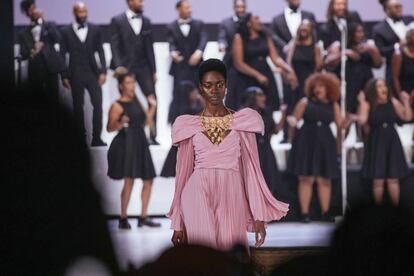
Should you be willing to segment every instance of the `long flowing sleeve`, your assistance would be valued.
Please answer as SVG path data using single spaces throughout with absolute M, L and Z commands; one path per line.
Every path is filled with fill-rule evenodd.
M 250 211 L 251 218 L 248 223 L 247 228 L 249 232 L 254 232 L 254 222 L 257 220 L 267 222 L 278 220 L 285 216 L 289 209 L 289 204 L 277 200 L 273 196 L 266 183 L 261 170 L 259 161 L 257 144 L 255 134 L 254 132 L 240 131 L 241 141 L 241 168 L 245 191 Z

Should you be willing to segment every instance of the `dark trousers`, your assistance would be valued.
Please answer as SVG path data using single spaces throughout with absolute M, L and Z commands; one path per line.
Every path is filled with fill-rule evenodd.
M 29 68 L 28 76 L 28 80 L 27 84 L 30 92 L 30 96 L 38 98 L 42 100 L 45 100 L 57 103 L 59 100 L 59 83 L 58 74 L 54 73 L 50 73 L 43 71 L 33 69 Z
M 74 116 L 80 127 L 86 132 L 84 124 L 84 92 L 86 88 L 90 96 L 91 101 L 93 108 L 93 139 L 99 139 L 101 134 L 102 128 L 102 90 L 98 82 L 97 76 L 91 72 L 87 72 L 79 70 L 77 74 L 76 72 L 70 79 L 71 89 L 72 90 L 73 108 Z
M 135 77 L 140 88 L 145 96 L 147 97 L 150 95 L 154 95 L 156 99 L 156 95 L 155 90 L 154 76 L 149 67 L 145 66 L 135 66 L 130 69 L 130 71 L 134 73 Z M 157 119 L 157 110 L 154 115 L 154 125 L 150 127 L 150 138 L 151 140 L 155 140 L 157 133 L 156 125 Z

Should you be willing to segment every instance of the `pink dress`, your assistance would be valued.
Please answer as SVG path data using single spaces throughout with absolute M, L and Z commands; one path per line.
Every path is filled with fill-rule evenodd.
M 247 231 L 254 232 L 254 222 L 257 220 L 266 222 L 278 220 L 287 214 L 289 205 L 279 201 L 273 197 L 266 184 L 260 168 L 255 133 L 264 133 L 264 127 L 262 118 L 257 112 L 249 108 L 246 108 L 234 113 L 234 119 L 230 126 L 230 132 L 219 145 L 213 145 L 203 132 L 199 116 L 189 115 L 184 115 L 177 118 L 172 129 L 172 143 L 178 146 L 176 173 L 176 187 L 171 209 L 167 215 L 171 220 L 171 229 L 184 231 L 189 244 L 200 244 L 223 250 L 229 249 L 236 243 L 240 243 L 248 247 Z

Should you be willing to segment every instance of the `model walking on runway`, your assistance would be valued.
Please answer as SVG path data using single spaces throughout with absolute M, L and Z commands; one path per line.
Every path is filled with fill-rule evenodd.
M 216 59 L 210 59 L 201 64 L 199 70 L 199 87 L 206 104 L 204 111 L 197 115 L 184 115 L 177 118 L 173 126 L 172 135 L 173 143 L 178 146 L 176 186 L 176 190 L 170 211 L 167 215 L 172 221 L 171 228 L 175 230 L 171 241 L 176 245 L 188 243 L 193 244 L 201 244 L 224 250 L 229 249 L 236 243 L 241 243 L 247 247 L 247 231 L 256 233 L 256 246 L 262 245 L 266 236 L 265 223 L 271 221 L 281 219 L 288 212 L 288 204 L 279 201 L 274 198 L 268 188 L 260 168 L 255 133 L 264 133 L 264 127 L 262 118 L 256 111 L 246 108 L 236 112 L 228 109 L 223 103 L 227 86 L 227 73 L 224 63 Z

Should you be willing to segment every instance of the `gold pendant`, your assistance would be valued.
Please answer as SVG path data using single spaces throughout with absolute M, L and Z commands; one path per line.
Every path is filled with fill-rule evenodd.
M 207 137 L 214 145 L 218 145 L 223 141 L 227 134 L 227 130 L 228 130 L 230 125 L 233 120 L 233 115 L 229 110 L 229 114 L 223 117 L 205 117 L 203 112 L 200 116 L 201 123 L 205 133 Z

